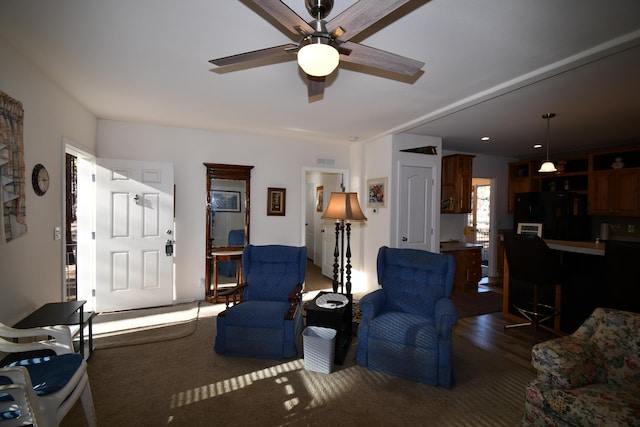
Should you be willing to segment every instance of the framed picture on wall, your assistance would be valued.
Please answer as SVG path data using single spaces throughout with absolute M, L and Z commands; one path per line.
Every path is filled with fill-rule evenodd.
M 386 177 L 384 178 L 379 178 L 371 179 L 367 180 L 367 202 L 366 206 L 372 208 L 386 207 L 387 179 Z
M 323 212 L 324 192 L 323 186 L 318 186 L 316 189 L 316 212 Z
M 211 203 L 212 209 L 218 212 L 241 212 L 240 192 L 233 191 L 211 190 Z
M 286 198 L 286 188 L 268 188 L 268 197 L 267 216 L 285 216 Z

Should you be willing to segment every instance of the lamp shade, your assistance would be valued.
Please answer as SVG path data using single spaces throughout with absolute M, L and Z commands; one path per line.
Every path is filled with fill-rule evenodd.
M 357 193 L 353 192 L 332 192 L 327 209 L 321 219 L 352 220 L 367 220 L 362 211 L 358 202 Z
M 544 162 L 543 162 L 540 167 L 538 171 L 538 172 L 543 173 L 547 173 L 556 172 L 557 170 L 553 162 L 552 162 L 548 160 Z
M 300 48 L 297 54 L 298 63 L 305 73 L 312 76 L 323 77 L 332 73 L 339 64 L 339 53 L 336 48 L 329 43 L 328 39 L 321 37 L 314 37 L 309 40 L 307 44 Z

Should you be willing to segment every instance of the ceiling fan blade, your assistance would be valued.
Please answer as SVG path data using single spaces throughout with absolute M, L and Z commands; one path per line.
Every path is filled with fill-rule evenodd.
M 401 6 L 409 2 L 411 0 L 361 0 L 358 1 L 326 24 L 329 33 L 336 34 L 336 38 L 341 41 L 347 41 L 349 40 L 376 22 L 392 12 Z M 340 28 L 344 30 L 344 34 L 333 33 Z
M 425 63 L 385 51 L 373 48 L 353 42 L 346 42 L 340 45 L 352 52 L 348 55 L 340 55 L 340 61 L 363 65 L 397 73 L 409 76 L 413 76 L 417 74 L 425 64 Z
M 255 4 L 261 8 L 274 18 L 292 33 L 295 35 L 299 35 L 302 33 L 310 34 L 314 32 L 314 28 L 280 0 L 250 0 Z
M 318 96 L 319 95 L 323 95 L 325 82 L 325 77 L 319 77 L 307 75 L 308 79 L 307 83 L 308 87 L 308 97 Z
M 258 50 L 224 57 L 210 60 L 209 62 L 220 67 L 242 63 L 266 58 L 270 58 L 290 54 L 297 53 L 297 44 L 286 44 L 282 45 Z

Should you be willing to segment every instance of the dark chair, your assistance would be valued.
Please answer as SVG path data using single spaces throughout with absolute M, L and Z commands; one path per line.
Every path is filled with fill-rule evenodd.
M 244 246 L 245 242 L 244 240 L 245 236 L 244 233 L 244 229 L 237 229 L 233 230 L 230 230 L 228 234 L 228 246 Z M 234 277 L 236 274 L 237 264 L 236 266 L 236 261 L 222 261 L 218 263 L 218 273 L 228 277 Z
M 505 325 L 505 329 L 527 326 L 531 326 L 537 340 L 538 329 L 543 328 L 555 334 L 560 328 L 561 278 L 561 267 L 559 255 L 550 249 L 543 239 L 534 234 L 525 234 L 505 233 L 504 238 L 504 243 L 509 272 L 510 288 L 515 292 L 519 286 L 526 298 L 519 298 L 515 295 L 509 295 L 514 307 L 528 322 Z M 541 323 L 555 317 L 553 329 Z M 511 283 L 517 286 L 512 287 Z
M 382 288 L 366 295 L 359 302 L 362 316 L 358 331 L 357 364 L 373 370 L 449 389 L 453 384 L 452 351 L 452 327 L 457 321 L 457 310 L 450 298 L 453 286 L 455 271 L 455 261 L 452 255 L 445 255 L 419 250 L 382 247 L 379 251 L 377 261 L 378 281 Z
M 277 245 L 256 246 L 248 245 L 243 250 L 242 262 L 244 283 L 218 294 L 233 302 L 240 301 L 219 314 L 217 318 L 217 334 L 214 347 L 216 353 L 233 356 L 281 359 L 294 357 L 298 354 L 297 343 L 303 328 L 301 301 L 302 289 L 306 271 L 306 248 Z
M 605 253 L 604 257 L 606 286 L 600 296 L 600 305 L 612 308 L 640 313 L 640 286 L 638 286 L 638 268 L 637 264 L 640 260 L 640 242 L 635 242 L 608 240 L 605 244 Z

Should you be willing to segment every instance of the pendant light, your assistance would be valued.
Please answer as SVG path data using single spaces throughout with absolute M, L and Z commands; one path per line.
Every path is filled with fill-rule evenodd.
M 557 170 L 553 162 L 552 163 L 549 159 L 550 132 L 550 119 L 555 117 L 555 113 L 547 113 L 542 116 L 542 118 L 547 120 L 547 141 L 546 148 L 547 152 L 546 159 L 541 165 L 538 171 L 540 173 L 547 173 L 556 172 Z

